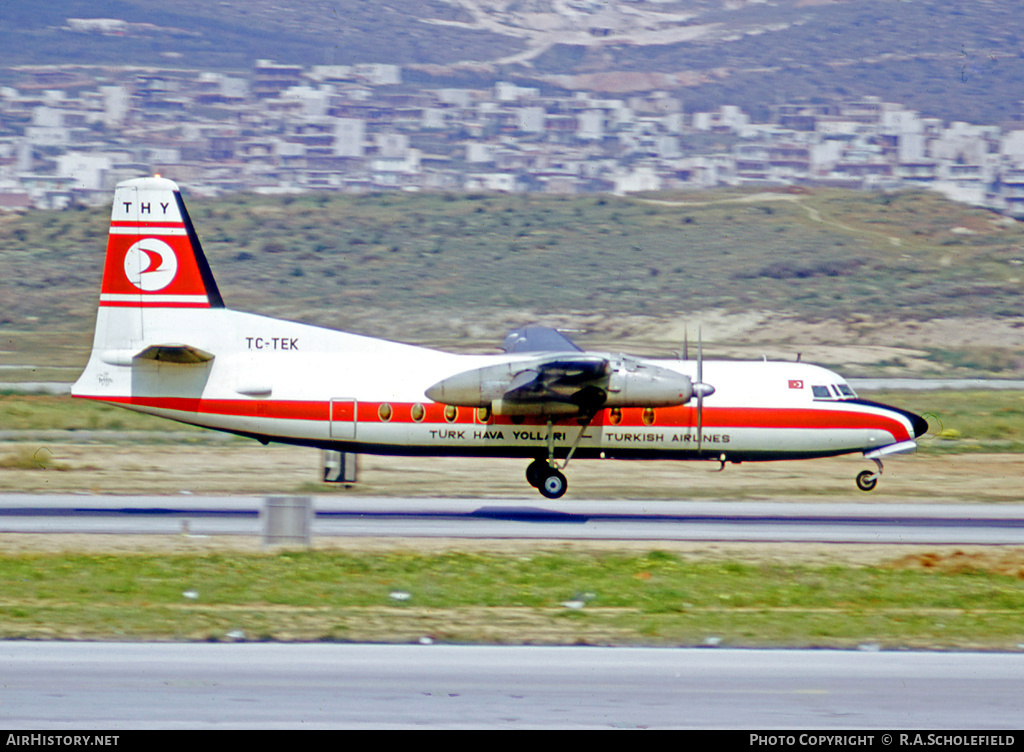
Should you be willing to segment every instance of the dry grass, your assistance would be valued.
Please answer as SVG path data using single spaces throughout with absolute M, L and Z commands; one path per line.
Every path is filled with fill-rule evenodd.
M 314 493 L 409 497 L 482 497 L 537 501 L 541 498 L 524 481 L 525 461 L 498 459 L 359 457 L 358 483 L 348 488 L 321 483 L 321 454 L 317 450 L 236 440 L 201 444 L 73 443 L 63 436 L 51 441 L 0 442 L 0 457 L 48 457 L 49 467 L 39 468 L 34 461 L 0 470 L 0 482 L 8 492 L 127 494 L 244 494 Z M 714 473 L 718 463 L 704 462 L 578 460 L 567 469 L 570 488 L 567 499 L 632 499 L 673 500 L 706 499 L 824 501 L 851 501 L 859 503 L 960 503 L 964 501 L 1021 502 L 1020 478 L 1024 476 L 1024 454 L 971 454 L 898 456 L 888 459 L 878 489 L 869 495 L 856 490 L 852 479 L 861 470 L 874 466 L 857 457 L 774 463 L 747 463 Z

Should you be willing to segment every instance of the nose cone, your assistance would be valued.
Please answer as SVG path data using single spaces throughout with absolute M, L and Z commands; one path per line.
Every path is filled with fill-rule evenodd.
M 928 424 L 926 419 L 918 415 L 909 412 L 905 414 L 911 421 L 913 426 L 915 438 L 919 437 L 926 433 L 928 429 Z
M 926 419 L 912 412 L 888 405 L 861 399 L 853 401 L 863 404 L 886 409 L 899 414 L 907 420 L 911 425 L 915 439 L 925 434 L 928 429 L 928 424 Z
M 897 412 L 907 419 L 911 423 L 914 434 L 914 438 L 918 438 L 927 432 L 928 426 L 927 420 L 915 413 L 891 406 L 886 406 L 891 410 Z

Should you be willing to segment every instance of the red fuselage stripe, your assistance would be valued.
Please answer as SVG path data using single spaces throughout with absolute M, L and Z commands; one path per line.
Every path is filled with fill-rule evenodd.
M 170 308 L 211 308 L 209 301 L 192 303 L 178 302 L 162 302 L 158 300 L 146 300 L 147 293 L 141 293 L 139 300 L 133 301 L 109 301 L 101 300 L 98 304 L 102 307 L 125 307 Z
M 874 412 L 840 409 L 807 408 L 705 407 L 702 418 L 703 430 L 734 428 L 821 429 L 875 429 L 889 431 L 897 442 L 912 439 L 904 423 L 896 418 Z M 95 397 L 90 398 L 117 404 L 208 415 L 315 421 L 331 421 L 331 402 L 268 400 L 227 400 L 161 397 Z M 358 402 L 357 423 L 383 423 L 408 424 L 418 423 L 446 424 L 513 425 L 512 419 L 506 416 L 492 416 L 486 421 L 477 421 L 474 408 L 459 408 L 456 418 L 449 422 L 445 417 L 445 406 L 437 403 L 423 403 L 425 417 L 417 422 L 412 417 L 412 403 L 388 403 L 392 408 L 389 420 L 383 422 L 379 416 L 380 402 Z M 621 420 L 613 424 L 609 410 L 602 410 L 591 424 L 613 428 L 658 427 L 695 427 L 697 422 L 696 407 L 656 408 L 654 424 L 643 422 L 644 410 L 640 408 L 621 409 Z M 335 401 L 334 420 L 351 420 L 351 401 Z M 527 425 L 546 425 L 545 418 L 527 417 L 519 423 Z M 560 420 L 558 425 L 575 425 L 575 420 Z
M 125 220 L 112 220 L 109 227 L 126 227 L 139 228 L 140 230 L 151 229 L 176 228 L 184 228 L 184 223 L 180 221 L 157 221 L 141 220 L 137 221 Z

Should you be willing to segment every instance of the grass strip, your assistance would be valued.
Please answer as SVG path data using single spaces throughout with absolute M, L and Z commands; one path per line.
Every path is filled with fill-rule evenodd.
M 265 640 L 409 642 L 414 641 L 515 644 L 693 645 L 796 647 L 858 647 L 1016 650 L 1024 646 L 1024 567 L 996 572 L 967 562 L 951 570 L 898 564 L 869 567 L 694 561 L 663 551 L 636 553 L 530 551 L 517 554 L 387 552 L 354 554 L 313 550 L 270 553 L 156 554 L 29 554 L 0 556 L 0 639 Z

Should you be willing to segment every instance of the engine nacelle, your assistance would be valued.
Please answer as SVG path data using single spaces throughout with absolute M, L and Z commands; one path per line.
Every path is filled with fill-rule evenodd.
M 688 376 L 666 368 L 628 359 L 610 375 L 607 397 L 603 407 L 668 407 L 686 404 L 694 395 L 693 383 Z
M 449 377 L 427 389 L 425 393 L 428 398 L 439 403 L 463 407 L 488 407 L 494 401 L 502 398 L 517 373 L 523 369 L 523 365 L 518 363 L 504 363 L 459 373 Z

